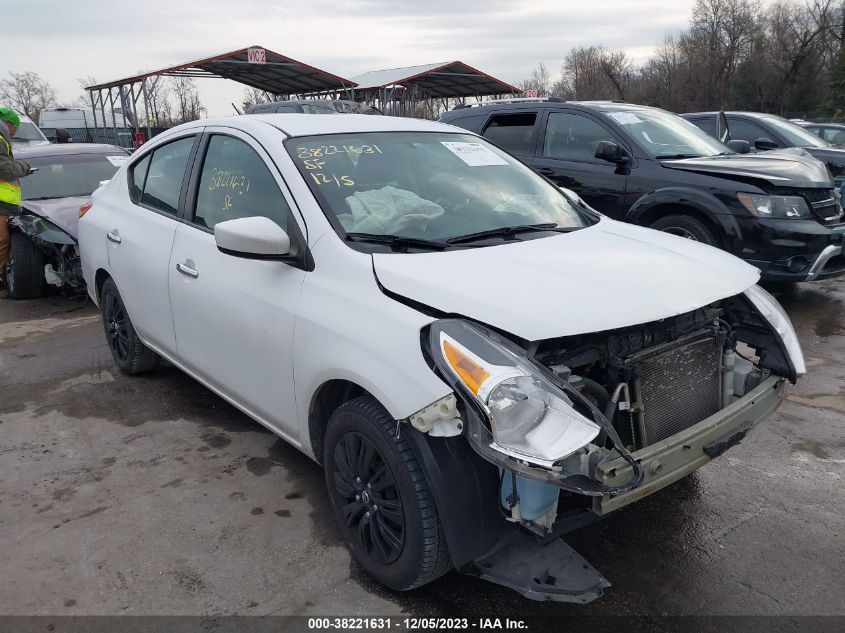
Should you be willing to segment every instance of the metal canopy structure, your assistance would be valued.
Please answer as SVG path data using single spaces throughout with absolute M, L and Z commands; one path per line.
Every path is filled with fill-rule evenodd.
M 466 98 L 475 98 L 479 100 L 483 97 L 521 94 L 521 90 L 460 61 L 453 61 L 367 72 L 351 79 L 356 85 L 353 91 L 355 100 L 362 100 L 392 114 L 417 116 L 417 105 L 424 105 L 433 115 L 432 102 L 437 99 L 442 100 L 444 107 L 448 107 L 448 100 L 453 99 L 465 104 Z
M 94 112 L 101 110 L 103 122 L 107 122 L 106 105 L 110 105 L 112 124 L 116 127 L 115 107 L 120 107 L 124 117 L 128 112 L 137 133 L 138 129 L 138 101 L 143 98 L 149 135 L 150 109 L 149 94 L 161 77 L 216 78 L 230 79 L 263 91 L 276 98 L 287 98 L 312 94 L 347 91 L 354 86 L 354 82 L 259 46 L 253 46 L 190 62 L 87 87 Z

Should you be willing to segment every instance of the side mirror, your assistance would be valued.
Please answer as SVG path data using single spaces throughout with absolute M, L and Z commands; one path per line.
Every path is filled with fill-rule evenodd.
M 621 165 L 628 162 L 628 157 L 622 148 L 617 143 L 610 141 L 600 141 L 597 146 L 594 156 L 598 159 Z
M 224 253 L 233 256 L 251 259 L 284 259 L 290 255 L 290 240 L 288 234 L 274 222 L 266 217 L 257 216 L 235 219 L 215 224 L 214 231 L 215 240 L 219 250 Z
M 57 128 L 55 132 L 56 140 L 57 143 L 67 143 L 71 142 L 72 138 L 71 134 L 67 129 L 61 128 Z
M 733 151 L 739 154 L 748 154 L 751 150 L 751 145 L 748 141 L 737 139 L 727 141 L 727 146 Z
M 777 149 L 778 145 L 772 139 L 765 137 L 759 138 L 754 141 L 754 146 L 756 150 L 763 151 Z

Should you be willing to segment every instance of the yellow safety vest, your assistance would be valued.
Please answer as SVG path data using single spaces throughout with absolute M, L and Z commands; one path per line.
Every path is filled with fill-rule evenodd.
M 0 202 L 19 207 L 22 201 L 21 188 L 18 180 L 11 181 L 6 181 L 0 180 Z M 0 135 L 0 138 L 6 146 L 7 153 L 11 156 L 12 154 L 11 147 L 7 140 Z

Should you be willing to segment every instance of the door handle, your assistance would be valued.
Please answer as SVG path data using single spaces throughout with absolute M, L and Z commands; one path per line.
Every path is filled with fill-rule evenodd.
M 546 176 L 551 176 L 555 174 L 555 170 L 551 168 L 546 168 L 543 167 L 539 168 L 535 168 L 535 170 L 538 174 Z
M 107 239 L 115 243 L 120 244 L 122 240 L 116 231 L 112 232 L 108 232 L 107 235 Z
M 197 270 L 180 262 L 176 264 L 176 270 L 182 274 L 192 278 L 198 278 L 199 274 Z

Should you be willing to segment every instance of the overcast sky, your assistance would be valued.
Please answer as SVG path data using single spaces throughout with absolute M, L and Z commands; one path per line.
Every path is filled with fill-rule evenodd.
M 511 84 L 526 78 L 541 60 L 556 74 L 567 50 L 574 46 L 600 44 L 624 50 L 641 62 L 667 34 L 686 27 L 694 0 L 333 0 L 329 1 L 237 0 L 224 3 L 205 0 L 23 0 L 5 5 L 0 53 L 2 77 L 8 71 L 35 70 L 58 90 L 60 101 L 72 101 L 81 94 L 76 78 L 91 76 L 106 81 L 257 44 L 346 78 L 371 70 L 459 59 Z M 200 94 L 210 116 L 232 114 L 231 101 L 240 102 L 243 86 L 226 80 L 208 79 L 199 81 Z

